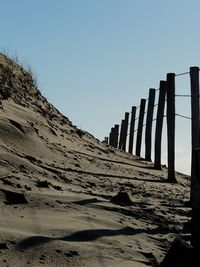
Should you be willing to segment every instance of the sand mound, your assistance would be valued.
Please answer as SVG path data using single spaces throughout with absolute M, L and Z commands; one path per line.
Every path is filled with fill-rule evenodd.
M 103 144 L 88 133 L 78 129 L 42 96 L 30 74 L 16 63 L 1 54 L 0 60 L 0 200 L 1 215 L 0 220 L 0 266 L 93 266 L 156 266 L 163 258 L 171 242 L 176 235 L 181 235 L 183 239 L 188 240 L 188 234 L 182 232 L 182 227 L 190 215 L 189 210 L 185 205 L 189 192 L 189 178 L 177 173 L 178 184 L 170 184 L 166 182 L 167 170 L 153 170 L 151 164 Z M 123 187 L 127 195 L 116 195 Z M 121 205 L 121 201 L 127 203 L 127 199 L 131 205 Z M 110 201 L 116 196 L 117 202 Z

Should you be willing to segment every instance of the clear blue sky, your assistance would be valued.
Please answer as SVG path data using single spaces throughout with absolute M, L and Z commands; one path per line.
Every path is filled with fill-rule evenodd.
M 200 2 L 196 0 L 170 0 L 166 1 L 156 0 L 32 0 L 0 0 L 1 11 L 0 16 L 0 30 L 1 34 L 0 48 L 13 55 L 17 54 L 23 63 L 31 64 L 35 73 L 42 93 L 77 126 L 88 131 L 100 139 L 107 135 L 112 125 L 121 121 L 125 111 L 130 111 L 132 105 L 138 105 L 141 97 L 147 97 L 149 88 L 157 88 L 161 79 L 165 79 L 167 71 L 178 73 L 188 71 L 190 66 L 200 65 L 200 36 L 199 32 L 200 20 Z M 182 146 L 183 142 L 190 143 L 189 137 L 190 131 L 189 122 L 180 121 L 178 127 L 180 135 L 177 139 L 177 152 L 180 156 L 187 153 Z M 178 112 L 186 115 L 190 115 L 189 103 L 180 102 Z M 188 82 L 179 77 L 179 92 L 189 93 Z M 185 156 L 182 162 L 188 162 Z M 184 137 L 181 133 L 188 132 Z M 180 163 L 180 167 L 186 163 Z

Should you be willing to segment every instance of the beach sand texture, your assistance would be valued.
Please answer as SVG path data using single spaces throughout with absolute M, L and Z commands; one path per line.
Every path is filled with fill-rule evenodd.
M 153 164 L 108 146 L 96 139 L 90 134 L 77 128 L 41 95 L 31 77 L 26 71 L 4 55 L 0 55 L 0 94 L 1 98 L 0 113 L 0 256 L 0 266 L 48 266 L 101 267 L 99 266 L 132 267 L 156 266 L 156 262 L 161 262 L 172 241 L 176 236 L 181 235 L 183 239 L 188 240 L 188 234 L 183 231 L 183 223 L 189 220 L 190 210 L 184 205 L 189 198 L 190 177 L 177 173 L 178 184 L 170 184 L 166 181 L 167 177 L 167 170 L 164 166 L 161 171 L 152 169 Z M 112 199 L 121 191 L 128 193 L 132 203 L 117 202 Z

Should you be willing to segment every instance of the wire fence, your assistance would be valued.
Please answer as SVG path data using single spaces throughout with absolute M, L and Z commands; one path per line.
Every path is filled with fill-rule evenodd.
M 145 142 L 152 142 L 152 140 L 148 140 L 148 133 L 151 137 L 152 132 L 152 128 L 154 128 L 154 132 L 160 131 L 162 136 L 162 130 L 164 119 L 165 117 L 167 122 L 168 132 L 172 131 L 171 132 L 174 139 L 175 132 L 175 118 L 180 118 L 188 121 L 192 121 L 192 117 L 181 113 L 183 112 L 176 112 L 175 109 L 177 99 L 180 98 L 189 99 L 192 104 L 192 94 L 184 93 L 176 93 L 176 89 L 175 82 L 177 77 L 184 76 L 189 76 L 192 84 L 192 80 L 194 75 L 198 76 L 193 72 L 198 71 L 199 76 L 199 67 L 192 67 L 197 69 L 196 70 L 192 70 L 185 72 L 175 74 L 170 72 L 167 76 L 167 80 L 163 81 L 166 85 L 166 90 L 162 99 L 162 105 L 160 98 L 163 94 L 163 88 L 161 91 L 161 83 L 159 88 L 150 90 L 154 90 L 154 100 L 150 99 L 150 91 L 148 98 L 143 98 L 145 103 L 142 111 L 141 101 L 140 105 L 132 107 L 131 112 L 127 112 L 129 116 L 128 121 L 125 117 L 123 120 L 124 125 L 120 124 L 119 125 L 117 134 L 114 131 L 110 133 L 110 139 L 109 144 L 114 146 L 126 152 L 127 152 L 127 148 L 129 153 L 133 154 L 133 144 L 129 143 L 135 141 L 134 145 L 136 149 L 136 153 L 137 157 L 141 155 L 137 151 L 141 151 L 141 141 L 144 127 L 146 127 L 145 136 Z M 161 145 L 160 140 L 161 138 L 158 134 L 158 137 L 155 136 L 155 145 L 156 147 L 156 142 Z M 113 144 L 112 139 L 112 134 L 116 135 L 115 139 L 117 138 Z M 150 107 L 150 102 L 152 102 L 154 106 L 151 106 L 151 112 L 149 111 Z M 157 116 L 152 116 L 157 108 Z M 199 92 L 199 87 L 198 92 L 197 98 L 200 97 Z M 135 139 L 134 135 L 137 131 L 137 136 Z M 135 123 L 139 123 L 137 127 L 135 127 Z M 145 150 L 149 147 L 147 143 Z M 175 148 L 172 148 L 173 154 Z M 160 138 L 158 142 L 156 138 Z M 155 104 L 155 100 L 157 101 Z
M 200 107 L 199 81 L 199 67 L 191 67 L 189 72 L 185 72 L 177 74 L 172 73 L 167 74 L 167 81 L 160 82 L 160 86 L 159 90 L 154 91 L 155 95 L 151 95 L 149 90 L 149 96 L 146 100 L 148 100 L 148 106 L 146 110 L 146 101 L 145 102 L 141 100 L 141 105 L 135 108 L 131 114 L 131 122 L 127 121 L 127 113 L 119 135 L 111 131 L 109 144 L 127 153 L 127 141 L 129 141 L 128 146 L 128 153 L 133 154 L 133 142 L 136 138 L 135 146 L 135 155 L 141 158 L 140 154 L 141 150 L 143 131 L 145 126 L 145 161 L 151 161 L 152 146 L 152 129 L 154 125 L 154 132 L 155 130 L 154 141 L 154 157 L 153 168 L 157 170 L 162 170 L 161 160 L 162 142 L 161 143 L 164 118 L 166 118 L 167 152 L 167 181 L 171 183 L 177 183 L 175 168 L 176 155 L 175 152 L 175 126 L 177 122 L 176 118 L 182 119 L 191 125 L 190 137 L 191 141 L 190 158 L 189 160 L 191 169 L 190 194 L 190 204 L 192 208 L 192 229 L 197 230 L 191 232 L 191 243 L 193 246 L 198 248 L 199 240 L 199 232 L 200 218 L 199 213 L 200 193 L 200 183 L 199 179 L 200 175 Z M 189 74 L 190 78 L 190 94 L 178 94 L 176 90 L 176 78 L 185 76 Z M 191 115 L 189 116 L 176 111 L 177 105 L 177 101 L 181 98 L 190 101 Z M 157 92 L 159 92 L 158 102 L 155 105 L 155 97 Z M 185 114 L 188 109 L 185 104 L 182 110 Z M 157 109 L 157 116 L 154 118 L 154 112 L 155 106 Z M 138 122 L 138 126 L 134 130 L 136 121 Z M 136 116 L 136 112 L 139 108 L 139 115 Z M 186 146 L 186 143 L 182 143 L 181 147 Z M 137 131 L 137 135 L 134 140 L 134 134 Z M 182 157 L 184 153 L 182 149 Z

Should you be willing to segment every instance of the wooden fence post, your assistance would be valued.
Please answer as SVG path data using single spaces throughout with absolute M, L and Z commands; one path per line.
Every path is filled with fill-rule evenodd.
M 195 188 L 193 188 L 192 203 L 192 218 L 191 237 L 191 243 L 195 250 L 198 251 L 199 251 L 200 243 L 200 147 L 196 148 L 195 147 L 192 151 L 193 159 L 193 170 L 192 175 L 193 185 L 195 185 Z
M 168 181 L 173 183 L 177 182 L 175 176 L 175 74 L 173 73 L 168 73 L 167 76 L 167 127 L 168 147 Z
M 108 144 L 108 137 L 105 137 L 104 139 L 104 143 L 107 144 Z
M 112 133 L 110 131 L 109 136 L 109 145 L 111 145 L 112 139 Z
M 106 137 L 106 138 L 107 139 L 105 140 L 107 145 L 109 142 L 109 137 Z
M 143 126 L 144 117 L 145 107 L 146 99 L 141 99 L 140 106 L 139 118 L 138 125 L 137 133 L 136 150 L 136 155 L 140 157 L 141 149 L 142 136 Z
M 160 81 L 159 95 L 157 113 L 156 125 L 155 134 L 155 140 L 154 164 L 154 168 L 160 170 L 161 170 L 161 153 L 162 135 L 163 122 L 165 103 L 166 90 L 167 82 L 165 81 Z
M 191 189 L 190 198 L 192 205 L 192 206 L 195 211 L 198 204 L 199 206 L 200 187 L 199 187 L 197 171 L 194 170 L 196 170 L 195 161 L 198 162 L 194 159 L 194 155 L 193 151 L 198 148 L 200 147 L 200 127 L 199 123 L 200 119 L 199 111 L 200 113 L 199 102 L 199 68 L 197 67 L 191 67 L 190 70 L 190 74 L 191 94 L 191 138 L 192 148 L 191 169 Z M 193 212 L 196 213 L 196 211 Z
M 134 136 L 135 124 L 136 108 L 134 105 L 132 108 L 131 117 L 130 128 L 129 143 L 129 150 L 128 150 L 131 155 L 133 152 L 133 146 Z
M 126 149 L 126 143 L 128 130 L 129 118 L 129 112 L 127 112 L 125 113 L 124 126 L 123 140 L 122 143 L 122 149 L 125 153 Z
M 150 89 L 149 92 L 148 105 L 147 112 L 146 123 L 145 140 L 145 160 L 150 161 L 151 161 L 151 155 L 152 131 L 153 115 L 154 111 L 155 95 L 156 90 L 154 89 Z
M 119 140 L 119 144 L 118 148 L 121 149 L 122 149 L 123 133 L 124 129 L 124 120 L 122 120 L 121 123 L 120 136 Z
M 110 139 L 111 137 L 110 141 L 110 145 L 114 147 L 114 127 L 111 128 L 111 132 Z
M 119 129 L 119 125 L 115 124 L 114 129 L 114 147 L 117 148 L 118 144 Z
M 200 139 L 199 134 L 200 136 L 199 123 L 200 118 L 199 115 L 199 69 L 198 67 L 191 67 L 190 70 L 190 74 L 191 94 L 191 131 L 192 147 L 192 151 L 197 147 L 200 147 Z M 191 202 L 192 200 L 193 193 L 195 189 L 195 180 L 191 179 Z M 193 161 L 193 154 L 192 152 L 191 164 L 191 177 L 193 177 L 193 172 L 194 168 Z

